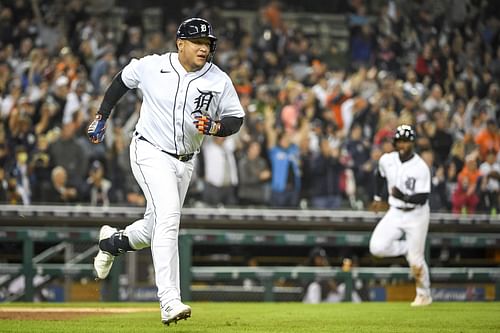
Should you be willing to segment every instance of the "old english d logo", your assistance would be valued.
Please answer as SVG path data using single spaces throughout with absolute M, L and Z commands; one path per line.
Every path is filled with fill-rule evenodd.
M 193 112 L 191 113 L 201 113 L 201 114 L 205 113 L 209 111 L 209 107 L 214 95 L 212 91 L 202 91 L 198 89 L 197 89 L 200 94 L 199 96 L 195 98 L 194 103 L 195 101 L 195 107 Z
M 414 191 L 415 187 L 416 179 L 412 177 L 409 177 L 405 182 L 405 187 L 410 190 L 413 191 Z

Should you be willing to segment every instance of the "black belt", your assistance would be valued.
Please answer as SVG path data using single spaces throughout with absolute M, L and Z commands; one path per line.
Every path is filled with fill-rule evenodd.
M 415 209 L 416 207 L 417 209 L 416 205 L 415 207 L 394 207 L 405 212 L 411 211 Z
M 173 157 L 182 162 L 186 162 L 192 159 L 194 155 L 194 153 L 187 154 L 181 155 L 174 154 L 161 149 L 159 149 L 163 152 Z M 136 135 L 139 140 L 142 140 L 147 142 L 151 144 L 148 140 L 137 132 L 135 132 Z

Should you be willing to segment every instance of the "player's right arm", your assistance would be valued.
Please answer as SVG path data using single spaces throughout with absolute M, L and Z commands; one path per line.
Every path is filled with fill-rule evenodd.
M 121 76 L 122 72 L 121 71 L 113 78 L 112 82 L 105 92 L 103 100 L 97 113 L 95 118 L 89 126 L 87 133 L 90 141 L 95 144 L 102 142 L 104 138 L 105 131 L 106 125 L 106 121 L 110 115 L 113 108 L 120 99 L 129 89 L 124 83 Z

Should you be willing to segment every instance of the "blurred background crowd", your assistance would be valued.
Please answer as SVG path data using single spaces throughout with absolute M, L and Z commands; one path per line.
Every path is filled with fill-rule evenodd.
M 417 132 L 416 148 L 432 170 L 431 209 L 436 212 L 497 214 L 499 202 L 500 152 L 499 118 L 500 38 L 500 7 L 494 0 L 392 1 L 313 1 L 309 7 L 301 1 L 259 1 L 239 6 L 237 1 L 208 1 L 166 5 L 159 1 L 144 1 L 139 4 L 128 1 L 85 1 L 3 0 L 0 6 L 0 202 L 14 204 L 41 204 L 144 205 L 145 200 L 132 175 L 129 164 L 128 147 L 139 112 L 141 97 L 140 90 L 127 93 L 112 113 L 104 144 L 94 146 L 87 140 L 86 129 L 98 108 L 105 89 L 114 75 L 133 58 L 175 50 L 176 26 L 187 16 L 200 16 L 210 20 L 219 39 L 214 62 L 231 76 L 246 113 L 246 121 L 239 135 L 226 138 L 207 138 L 199 157 L 185 206 L 239 206 L 326 209 L 366 209 L 372 198 L 374 169 L 381 154 L 391 151 L 393 130 L 401 123 L 413 124 Z M 331 28 L 333 37 L 326 40 L 286 14 L 299 11 L 312 18 L 322 7 L 322 14 L 338 18 L 347 33 L 343 38 L 334 37 L 337 26 Z M 230 10 L 254 14 L 249 25 L 249 15 L 228 17 Z

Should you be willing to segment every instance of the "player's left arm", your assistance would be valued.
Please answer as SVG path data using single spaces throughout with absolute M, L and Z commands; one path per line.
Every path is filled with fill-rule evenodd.
M 402 193 L 400 189 L 395 186 L 394 185 L 391 192 L 392 196 L 407 203 L 410 203 L 419 205 L 423 205 L 428 200 L 430 193 L 417 193 L 410 195 Z

